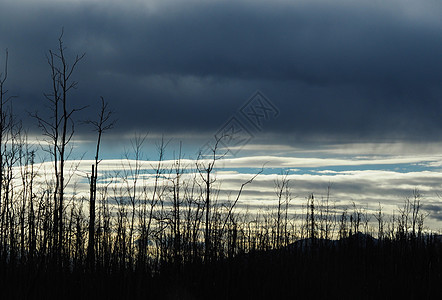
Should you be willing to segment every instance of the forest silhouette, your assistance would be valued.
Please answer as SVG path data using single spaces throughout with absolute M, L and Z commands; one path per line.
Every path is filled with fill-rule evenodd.
M 75 130 L 75 119 L 86 107 L 72 107 L 71 92 L 78 86 L 72 76 L 85 55 L 67 58 L 62 33 L 58 40 L 58 47 L 47 54 L 52 90 L 44 95 L 48 111 L 31 114 L 40 128 L 46 143 L 37 147 L 28 142 L 27 132 L 12 110 L 13 97 L 7 92 L 8 56 L 6 51 L 5 70 L 0 77 L 0 281 L 2 299 L 101 298 L 232 299 L 273 299 L 289 297 L 328 298 L 433 298 L 441 292 L 441 260 L 442 240 L 440 236 L 425 229 L 424 221 L 428 214 L 423 210 L 419 191 L 415 189 L 393 217 L 387 217 L 380 206 L 378 212 L 370 215 L 355 205 L 349 209 L 339 210 L 330 201 L 330 188 L 325 198 L 317 199 L 314 194 L 307 195 L 303 210 L 293 214 L 290 207 L 291 188 L 287 173 L 282 173 L 274 183 L 276 205 L 271 210 L 255 214 L 247 213 L 236 207 L 242 192 L 261 172 L 256 173 L 241 185 L 232 201 L 220 202 L 216 186 L 216 163 L 226 155 L 216 142 L 207 154 L 198 156 L 193 167 L 185 166 L 180 153 L 171 166 L 164 163 L 165 147 L 164 141 L 158 146 L 158 160 L 148 184 L 144 183 L 141 167 L 143 137 L 136 137 L 132 142 L 133 158 L 117 181 L 100 178 L 100 146 L 106 132 L 114 127 L 115 123 L 109 104 L 101 97 L 97 120 L 86 121 L 97 133 L 96 149 L 89 177 L 89 198 L 67 192 L 74 171 L 68 163 Z M 42 174 L 35 159 L 39 150 L 50 156 L 51 172 Z

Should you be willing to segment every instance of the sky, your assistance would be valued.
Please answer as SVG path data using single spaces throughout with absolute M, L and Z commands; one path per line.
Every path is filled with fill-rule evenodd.
M 73 159 L 92 159 L 96 134 L 80 121 L 97 118 L 100 95 L 108 102 L 117 120 L 116 126 L 103 137 L 102 158 L 110 161 L 132 156 L 131 138 L 146 136 L 143 159 L 156 161 L 158 143 L 163 138 L 168 144 L 167 158 L 177 157 L 181 141 L 183 156 L 191 160 L 223 133 L 233 133 L 220 145 L 228 154 L 219 164 L 220 178 L 224 178 L 226 192 L 237 190 L 241 182 L 265 166 L 265 171 L 243 196 L 250 202 L 259 198 L 268 201 L 274 197 L 272 186 L 278 173 L 289 170 L 295 201 L 301 203 L 311 192 L 322 196 L 331 182 L 334 199 L 343 207 L 354 202 L 370 210 L 376 209 L 380 203 L 390 210 L 397 208 L 415 187 L 421 191 L 426 208 L 431 214 L 428 220 L 433 227 L 442 229 L 442 202 L 440 198 L 442 178 L 442 17 L 442 2 L 438 0 L 346 1 L 283 1 L 187 1 L 167 0 L 163 1 L 37 0 L 0 0 L 0 50 L 9 52 L 7 88 L 13 99 L 14 112 L 22 118 L 30 136 L 42 142 L 41 133 L 30 113 L 48 114 L 44 93 L 51 91 L 50 70 L 45 57 L 55 47 L 63 27 L 63 40 L 69 58 L 86 53 L 73 75 L 79 86 L 70 95 L 71 108 L 89 106 L 76 115 L 75 149 Z M 0 68 L 4 66 L 4 51 L 0 55 Z

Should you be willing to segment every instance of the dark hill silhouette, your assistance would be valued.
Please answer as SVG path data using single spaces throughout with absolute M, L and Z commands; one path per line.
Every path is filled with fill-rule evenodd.
M 218 262 L 202 267 L 201 273 L 205 274 L 196 285 L 202 287 L 194 296 L 203 299 L 206 295 L 218 299 L 231 299 L 231 295 L 239 295 L 246 299 L 275 299 L 289 297 L 295 298 L 340 299 L 390 299 L 400 297 L 407 299 L 427 299 L 438 296 L 441 291 L 440 279 L 441 269 L 440 255 L 442 249 L 438 243 L 428 243 L 427 238 L 405 244 L 395 240 L 385 240 L 381 242 L 370 235 L 359 232 L 340 240 L 303 239 L 277 250 L 263 251 L 256 251 Z

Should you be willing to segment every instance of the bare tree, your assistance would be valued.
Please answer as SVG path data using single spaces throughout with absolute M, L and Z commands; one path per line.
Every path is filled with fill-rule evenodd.
M 378 224 L 378 238 L 379 240 L 383 240 L 384 236 L 384 213 L 382 212 L 382 208 L 381 203 L 379 203 L 379 207 L 376 213 L 374 216 Z
M 142 136 L 136 135 L 133 140 L 131 140 L 132 151 L 134 156 L 134 162 L 131 162 L 130 155 L 127 151 L 125 155 L 127 162 L 127 168 L 129 169 L 124 168 L 124 180 L 126 184 L 126 190 L 131 208 L 130 216 L 129 235 L 128 237 L 129 241 L 128 249 L 129 253 L 129 258 L 132 259 L 135 230 L 135 224 L 136 208 L 139 202 L 138 193 L 139 186 L 138 186 L 141 173 L 141 166 L 143 155 L 143 145 L 147 136 L 147 135 Z
M 6 124 L 6 114 L 4 110 L 5 105 L 8 100 L 6 96 L 7 92 L 5 85 L 8 75 L 8 52 L 6 49 L 5 68 L 4 75 L 2 72 L 0 75 L 0 210 L 1 220 L 0 235 L 1 233 L 0 246 L 3 253 L 4 239 L 4 220 L 5 212 L 3 208 L 4 204 L 3 199 L 3 192 L 4 162 L 4 150 L 3 152 L 4 144 L 4 135 L 7 127 Z
M 276 221 L 276 248 L 280 248 L 281 244 L 282 233 L 287 234 L 286 227 L 287 229 L 287 215 L 288 205 L 290 198 L 290 191 L 288 175 L 288 171 L 283 172 L 280 177 L 275 180 L 274 186 L 275 184 L 275 191 L 278 201 Z M 285 213 L 284 224 L 282 224 L 283 211 L 284 207 L 283 208 L 284 203 L 286 208 Z
M 14 193 L 13 180 L 13 168 L 15 164 L 19 162 L 19 157 L 23 148 L 21 141 L 22 129 L 21 122 L 17 122 L 12 110 L 12 100 L 15 96 L 8 96 L 8 91 L 6 87 L 6 82 L 8 78 L 8 64 L 9 54 L 7 48 L 5 51 L 5 59 L 4 72 L 0 74 L 0 249 L 2 253 L 6 253 L 7 243 L 9 238 L 9 247 L 11 245 L 15 229 L 14 220 L 15 214 L 13 200 Z M 20 213 L 23 211 L 23 207 L 17 212 Z
M 173 240 L 174 244 L 173 249 L 173 255 L 175 263 L 179 265 L 181 262 L 181 244 L 182 240 L 181 235 L 181 227 L 180 208 L 182 200 L 180 196 L 181 178 L 184 172 L 185 168 L 182 164 L 182 143 L 180 142 L 179 154 L 174 163 L 174 171 L 175 175 L 172 179 L 173 199 L 172 210 Z
M 7 127 L 6 124 L 6 118 L 5 107 L 6 103 L 10 99 L 6 97 L 7 91 L 5 85 L 6 81 L 8 77 L 8 50 L 6 50 L 5 67 L 4 74 L 0 72 L 0 152 L 1 150 L 0 157 L 0 211 L 2 206 L 2 200 L 3 168 L 3 154 L 4 134 Z
M 108 103 L 101 96 L 101 107 L 99 115 L 97 121 L 86 121 L 86 123 L 91 124 L 96 132 L 98 133 L 95 156 L 95 160 L 92 166 L 92 171 L 90 181 L 90 196 L 89 219 L 89 223 L 88 250 L 87 255 L 88 261 L 91 267 L 93 267 L 95 258 L 95 252 L 94 248 L 95 242 L 94 235 L 95 237 L 95 211 L 96 195 L 97 189 L 96 184 L 98 175 L 99 153 L 101 142 L 102 134 L 109 129 L 113 128 L 115 121 L 111 119 L 112 111 L 110 111 L 108 107 Z
M 69 96 L 72 89 L 76 89 L 78 83 L 71 78 L 79 62 L 83 59 L 85 54 L 77 55 L 71 64 L 68 60 L 65 52 L 66 48 L 63 42 L 63 30 L 58 39 L 58 48 L 54 51 L 50 49 L 47 59 L 51 72 L 51 76 L 52 92 L 44 95 L 49 102 L 52 115 L 50 118 L 46 118 L 36 113 L 33 115 L 38 121 L 39 126 L 43 131 L 43 135 L 48 138 L 50 146 L 47 150 L 53 159 L 55 178 L 55 185 L 53 194 L 54 206 L 54 251 L 56 256 L 60 257 L 62 251 L 63 231 L 63 220 L 65 185 L 65 162 L 70 153 L 67 147 L 73 136 L 74 132 L 74 127 L 73 114 L 85 108 L 71 108 L 69 104 Z
M 8 128 L 8 115 L 6 107 L 6 103 L 10 100 L 10 97 L 7 97 L 7 92 L 5 84 L 7 80 L 8 76 L 8 50 L 6 50 L 5 61 L 4 73 L 0 73 L 0 205 L 1 225 L 0 232 L 1 236 L 0 243 L 2 247 L 5 244 L 4 239 L 4 234 L 5 212 L 6 206 L 3 200 L 4 194 L 3 196 L 4 169 L 4 158 L 6 154 L 6 146 L 5 135 Z
M 159 203 L 162 208 L 163 204 L 162 199 L 165 188 L 162 187 L 160 182 L 164 172 L 163 167 L 163 162 L 166 148 L 168 143 L 166 143 L 162 137 L 160 144 L 157 145 L 158 155 L 158 161 L 156 166 L 151 166 L 154 171 L 154 184 L 151 193 L 151 197 L 148 196 L 149 191 L 147 185 L 143 185 L 143 195 L 144 197 L 142 207 L 139 218 L 140 218 L 140 237 L 138 241 L 138 262 L 140 266 L 145 262 L 150 238 L 151 238 L 152 229 L 155 219 L 162 219 L 161 212 L 157 217 L 155 214 L 155 209 Z
M 221 140 L 227 136 L 223 135 L 219 137 L 215 137 L 215 143 L 213 147 L 211 147 L 207 158 L 203 157 L 203 153 L 200 153 L 197 161 L 196 166 L 201 178 L 204 183 L 205 187 L 205 229 L 204 233 L 205 251 L 205 259 L 208 260 L 210 256 L 211 252 L 211 240 L 210 223 L 211 195 L 211 189 L 212 185 L 216 180 L 212 175 L 213 169 L 217 160 L 222 159 L 227 153 L 227 151 L 221 154 L 221 155 L 217 153 Z
M 420 211 L 421 205 L 421 197 L 422 197 L 418 189 L 416 187 L 413 191 L 412 215 L 412 234 L 413 238 L 416 237 L 416 227 L 418 224 Z
M 306 224 L 306 229 L 308 233 L 307 237 L 311 238 L 313 243 L 315 241 L 317 237 L 316 232 L 317 226 L 316 222 L 315 209 L 315 201 L 314 194 L 312 193 L 308 196 L 307 203 Z

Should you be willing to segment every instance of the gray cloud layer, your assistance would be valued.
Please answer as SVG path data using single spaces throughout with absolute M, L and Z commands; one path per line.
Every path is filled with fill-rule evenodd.
M 255 1 L 167 2 L 145 5 L 138 1 L 105 4 L 98 1 L 67 2 L 63 4 L 49 1 L 19 2 L 5 1 L 0 11 L 0 47 L 10 50 L 10 72 L 9 91 L 20 96 L 16 101 L 16 110 L 42 110 L 43 92 L 49 89 L 49 69 L 45 60 L 47 50 L 55 47 L 61 27 L 65 27 L 65 42 L 70 54 L 86 52 L 86 58 L 78 68 L 79 89 L 74 94 L 75 105 L 96 104 L 100 95 L 105 96 L 119 116 L 119 132 L 134 129 L 158 132 L 213 132 L 239 108 L 256 89 L 262 90 L 281 111 L 279 118 L 269 124 L 264 130 L 280 133 L 279 137 L 295 136 L 299 137 L 332 135 L 337 137 L 366 138 L 378 137 L 439 139 L 441 129 L 442 73 L 442 5 L 440 1 L 347 2 L 301 1 L 295 3 L 280 1 L 274 3 Z M 93 115 L 93 106 L 88 113 Z

